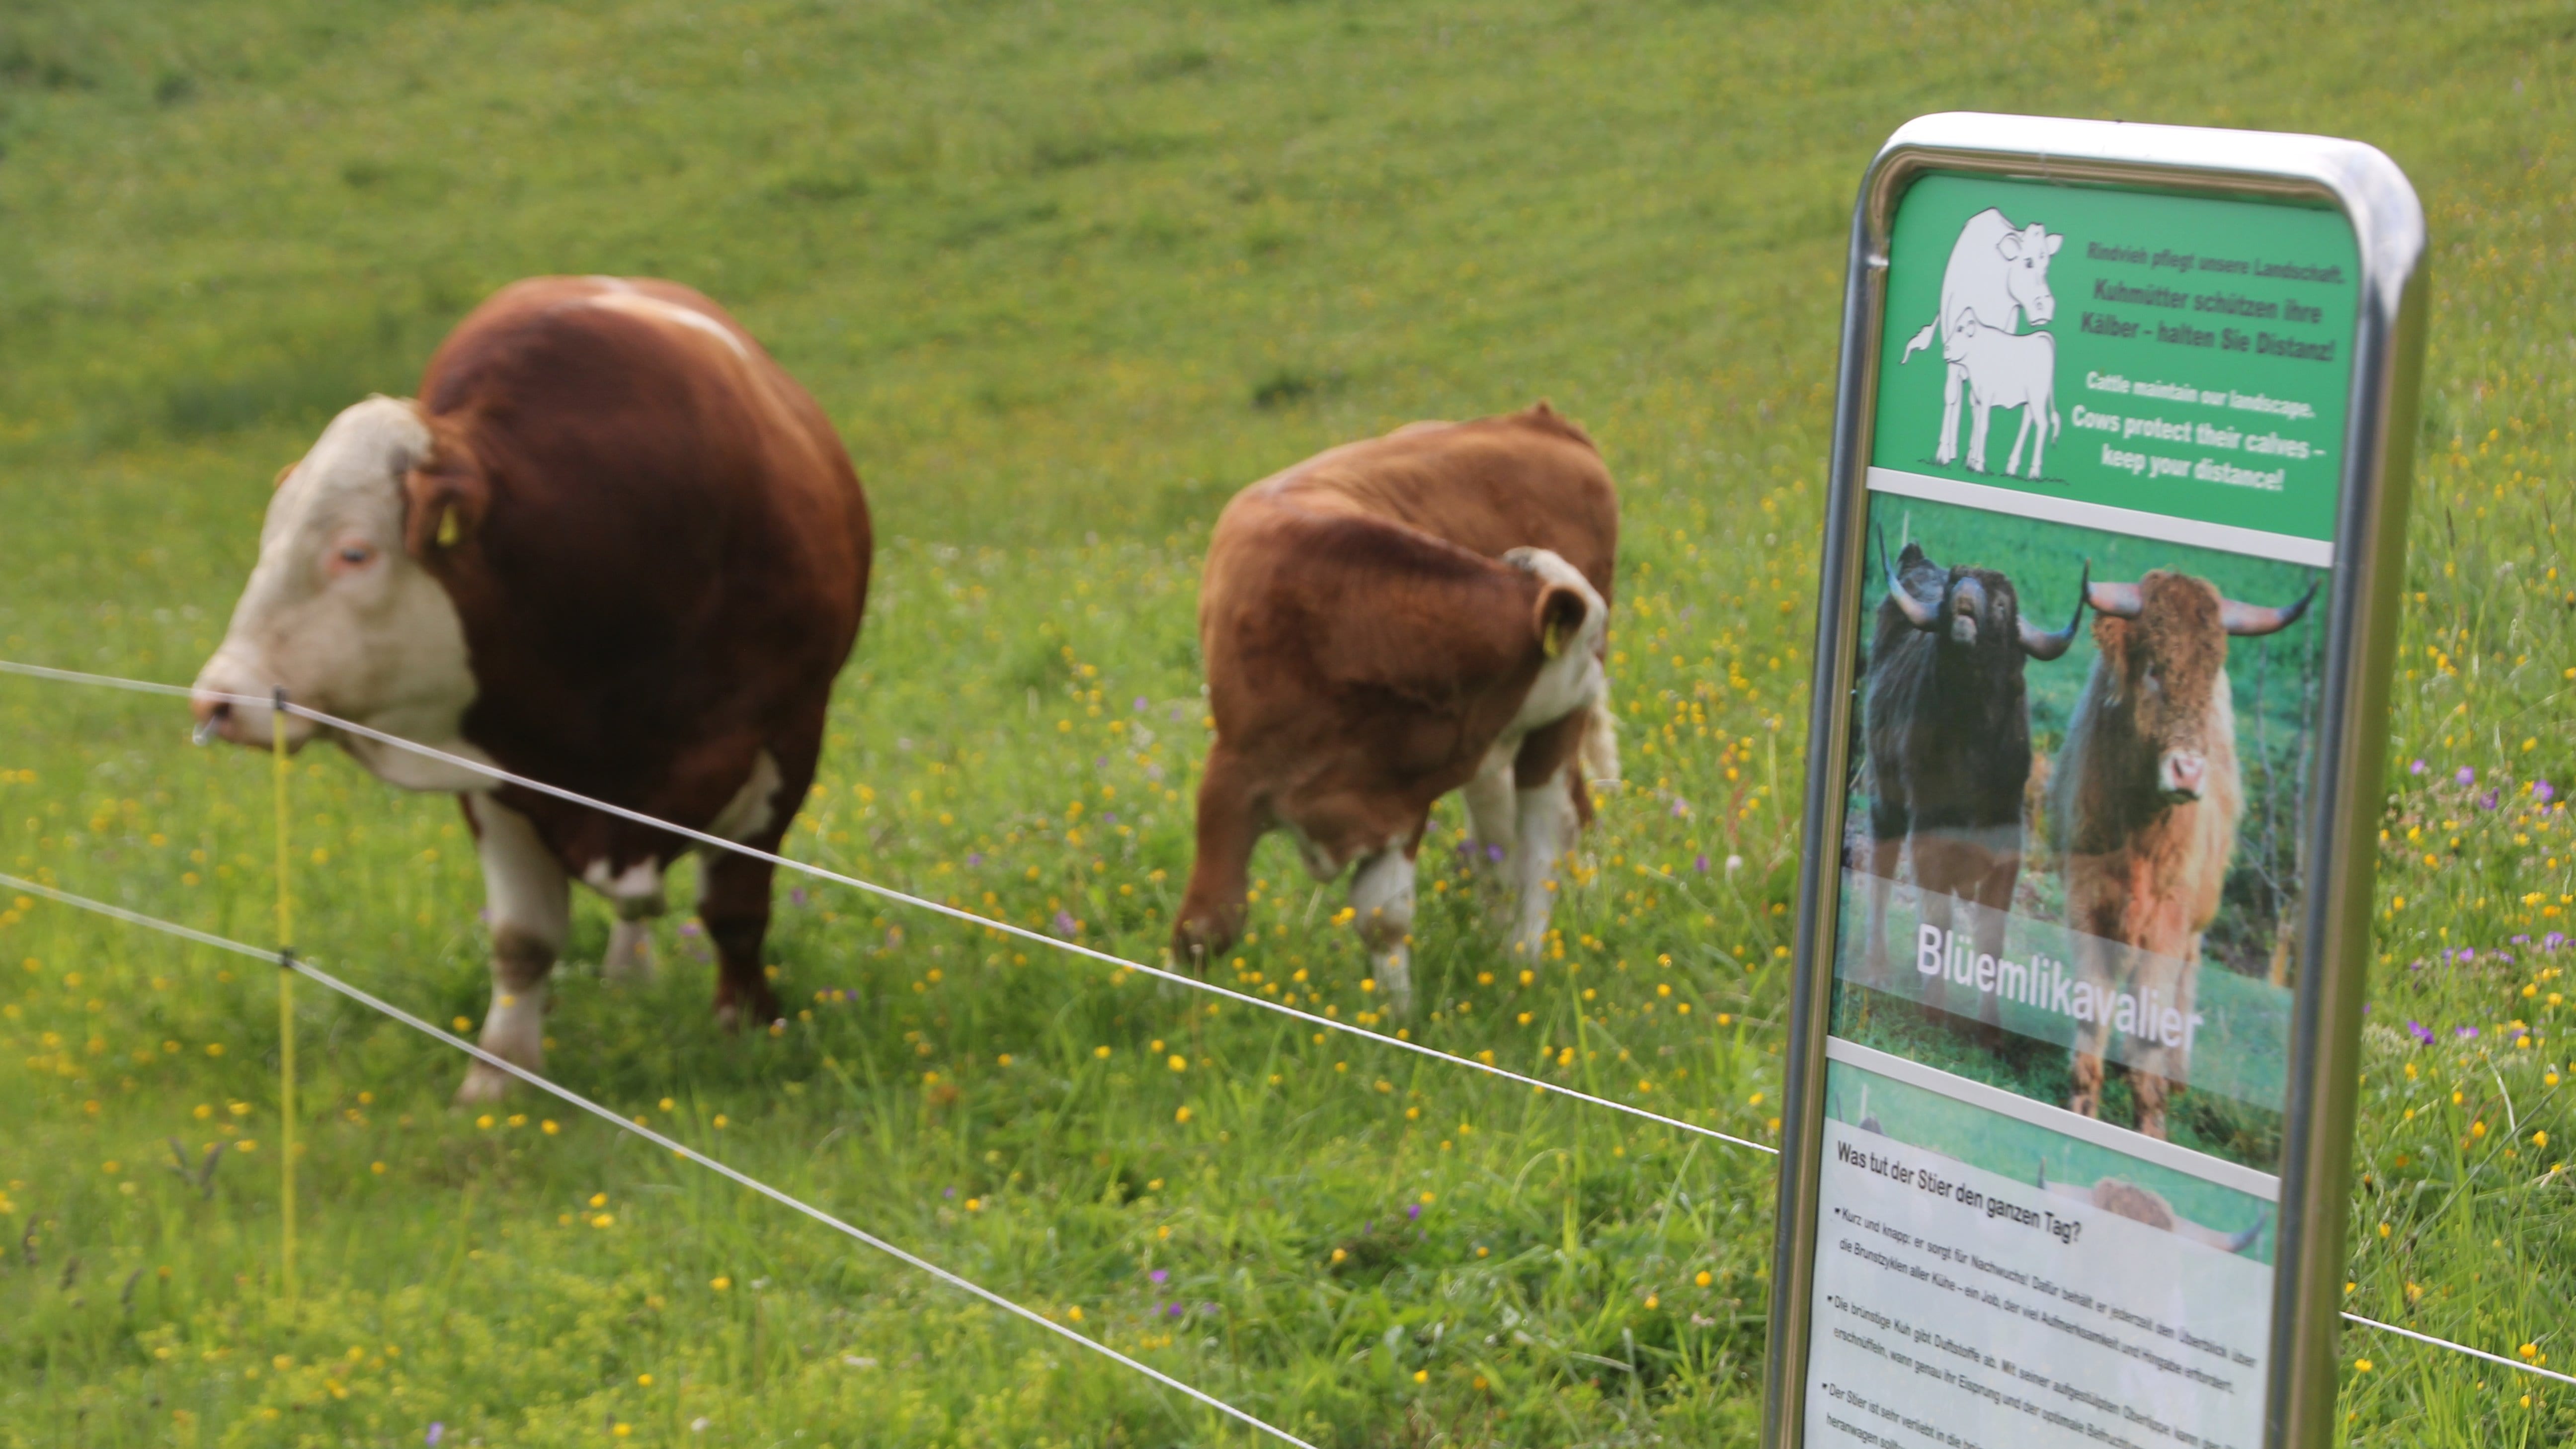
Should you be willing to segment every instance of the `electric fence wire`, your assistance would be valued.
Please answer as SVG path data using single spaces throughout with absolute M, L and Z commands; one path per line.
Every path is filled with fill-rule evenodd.
M 321 969 L 301 956 L 255 946 L 1 872 L 0 886 L 210 947 L 277 965 L 478 1060 L 634 1136 L 647 1141 L 1006 1312 L 1108 1358 L 1241 1423 L 1301 1449 L 1315 1449 L 1307 1441 L 867 1231 L 486 1050 Z
M 1438 1049 L 1259 997 L 1181 972 L 1147 965 L 1009 922 L 686 827 L 502 769 L 490 763 L 444 751 L 294 703 L 288 699 L 286 712 L 323 726 L 668 833 L 708 848 L 728 851 L 979 927 L 1334 1031 L 1556 1095 L 1776 1157 L 1775 1147 Z M 0 673 L 167 696 L 209 698 L 221 702 L 275 708 L 272 697 L 197 693 L 186 687 L 0 660 Z
M 690 839 L 946 916 L 1328 1028 L 1672 1127 L 1776 1156 L 1775 1148 L 1413 1043 L 1117 956 L 674 824 L 289 702 L 287 711 L 313 722 Z M 639 1135 L 960 1288 L 1108 1356 L 1291 1444 L 1303 1442 L 1205 1394 L 701 1154 L 668 1139 L 314 968 L 306 961 L 289 957 L 290 969 Z M 228 951 L 275 961 L 271 952 L 1 873 L 0 884 Z M 188 687 L 0 660 L 0 673 L 181 698 L 196 694 Z M 2575 1376 L 2343 1310 L 2345 1321 L 2576 1386 Z M 274 700 L 255 696 L 213 696 L 228 702 L 274 707 Z

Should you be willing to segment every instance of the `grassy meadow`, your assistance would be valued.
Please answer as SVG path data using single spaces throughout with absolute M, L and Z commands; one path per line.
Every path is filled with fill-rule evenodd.
M 2433 219 L 2435 288 L 2351 1237 L 2355 1310 L 2568 1368 L 2576 1258 L 2558 971 L 2576 860 L 2558 793 L 2576 776 L 2576 588 L 2559 555 L 2576 405 L 2576 21 L 2563 5 L 2029 6 L 1637 3 L 830 6 L 803 0 L 196 6 L 24 0 L 0 15 L 0 656 L 183 682 L 211 648 L 252 558 L 269 479 L 340 405 L 408 387 L 435 339 L 492 287 L 534 272 L 660 273 L 724 300 L 824 402 L 867 480 L 882 539 L 874 598 L 792 854 L 1155 960 L 1185 871 L 1202 724 L 1192 610 L 1200 545 L 1232 490 L 1318 448 L 1422 416 L 1477 416 L 1548 397 L 1594 432 L 1623 488 L 1626 525 L 1612 659 L 1630 779 L 1585 843 L 1545 962 L 1501 962 L 1446 811 L 1426 849 L 1417 1038 L 1749 1136 L 1773 1131 L 1819 510 L 1846 218 L 1868 155 L 1907 116 L 1958 107 L 2324 131 L 2373 140 L 2410 170 Z M 772 952 L 795 1015 L 781 1034 L 719 1035 L 701 941 L 670 917 L 658 985 L 610 991 L 580 964 L 559 971 L 551 1066 L 560 1080 L 1322 1445 L 1743 1443 L 1757 1424 L 1772 1177 L 1768 1158 L 1579 1107 L 842 892 L 782 881 Z M 453 1053 L 307 988 L 301 992 L 299 1292 L 279 1282 L 277 1003 L 270 972 L 61 908 L 0 899 L 0 1446 L 1248 1444 L 1253 1434 L 602 1125 L 525 1095 L 489 1117 L 452 1111 Z M 190 746 L 174 702 L 0 679 L 0 868 L 251 941 L 271 934 L 268 762 Z M 293 767 L 297 945 L 330 968 L 434 1018 L 479 1017 L 487 989 L 480 883 L 455 803 L 398 794 L 318 751 Z M 2352 1444 L 2540 1446 L 2576 1435 L 2576 1393 L 2358 1329 L 2343 1354 Z M 1355 1019 L 1370 1005 L 1340 907 L 1272 840 L 1233 983 Z M 573 961 L 596 961 L 609 918 L 578 901 Z

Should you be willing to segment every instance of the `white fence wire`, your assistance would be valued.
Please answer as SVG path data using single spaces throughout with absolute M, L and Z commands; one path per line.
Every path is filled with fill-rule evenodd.
M 730 851 L 895 902 L 1336 1031 L 1690 1133 L 1777 1157 L 1776 1148 L 1295 1008 L 1181 973 L 1137 962 L 974 912 L 695 830 L 288 702 L 286 711 L 315 723 L 663 831 L 707 847 Z M 288 954 L 267 950 L 0 872 L 0 885 L 234 953 L 271 961 L 588 1112 L 1027 1321 L 1112 1359 L 1250 1427 L 1305 1449 L 1306 1441 L 798 1199 L 503 1059 Z M 182 698 L 194 695 L 190 687 L 0 660 L 0 674 Z M 2574 1386 L 2576 1376 L 2344 1310 L 2345 1321 Z M 214 696 L 229 702 L 274 708 L 276 699 L 253 696 Z
M 1507 1069 L 1226 987 L 1183 972 L 1141 963 L 1009 922 L 686 827 L 299 705 L 288 699 L 286 712 L 330 728 L 677 836 L 698 845 L 741 855 L 884 899 L 1303 1022 L 1556 1095 L 1776 1157 L 1775 1147 Z M 185 698 L 194 692 L 186 687 L 0 660 L 0 673 Z M 275 702 L 271 697 L 214 695 L 217 700 L 271 709 Z
M 634 1136 L 647 1141 L 1006 1312 L 1125 1366 L 1241 1423 L 1301 1449 L 1315 1449 L 1304 1440 L 1142 1362 L 871 1233 L 535 1073 L 529 1071 L 325 971 L 295 954 L 251 945 L 1 872 L 0 886 L 210 947 L 277 965 L 478 1060 Z

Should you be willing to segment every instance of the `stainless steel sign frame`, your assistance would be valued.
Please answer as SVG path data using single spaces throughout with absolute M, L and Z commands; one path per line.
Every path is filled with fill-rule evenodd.
M 2426 230 L 2422 209 L 2402 172 L 2384 154 L 2362 143 L 2310 136 L 1964 113 L 1925 116 L 1898 129 L 1867 168 L 1851 229 L 1832 461 L 1828 483 L 1803 825 L 1809 842 L 1801 884 L 1791 1013 L 1763 1444 L 1942 1442 L 1936 1425 L 1913 1423 L 1903 1432 L 1899 1405 L 1916 1401 L 1901 1367 L 1851 1391 L 1812 1382 L 1824 1340 L 1833 1354 L 1865 1341 L 1877 1358 L 1956 1386 L 1974 1380 L 1984 1399 L 2009 1401 L 1987 1385 L 2048 1385 L 2047 1365 L 2003 1362 L 1919 1324 L 1909 1341 L 1923 1346 L 1914 1356 L 1887 1348 L 1907 1342 L 1908 1325 L 1885 1325 L 1886 1313 L 1856 1308 L 1835 1297 L 1831 1309 L 1819 1305 L 1820 1256 L 1839 1235 L 1831 1265 L 1837 1273 L 1861 1258 L 1904 1277 L 1902 1254 L 1890 1255 L 1888 1241 L 1909 1238 L 1906 1217 L 1919 1229 L 1928 1219 L 1905 1207 L 1866 1228 L 1882 1237 L 1854 1245 L 1867 1214 L 1831 1193 L 1827 1169 L 1849 1172 L 1870 1191 L 1886 1193 L 1889 1180 L 1929 1189 L 1925 1177 L 1939 1181 L 1943 1211 L 1960 1201 L 1987 1204 L 1981 1217 L 1974 1211 L 1958 1217 L 1962 1233 L 1995 1231 L 1997 1214 L 2055 1228 L 2062 1244 L 2070 1232 L 2054 1211 L 2041 1213 L 2028 1204 L 2057 1201 L 2044 1162 L 2032 1198 L 2000 1203 L 1990 1174 L 1983 1192 L 1962 1186 L 1952 1195 L 1953 1158 L 1937 1147 L 1889 1167 L 1911 1151 L 1897 1136 L 1853 1138 L 1855 1127 L 1880 1132 L 1866 1101 L 1856 1114 L 1828 1086 L 1829 1037 L 1832 1054 L 1848 1073 L 1860 1062 L 1885 1103 L 1901 1079 L 1937 1079 L 1944 1112 L 2000 1111 L 1992 1120 L 2012 1133 L 2079 1129 L 2074 1138 L 2118 1139 L 2132 1157 L 2145 1164 L 2192 1155 L 2164 1141 L 2160 1095 L 2152 1106 L 2156 1125 L 2130 1132 L 2064 1111 L 2062 1107 L 1946 1075 L 1890 1052 L 1854 1044 L 1836 1031 L 1837 965 L 1882 953 L 1887 886 L 1879 886 L 1879 914 L 1869 917 L 1869 951 L 1853 950 L 1854 904 L 1872 887 L 1852 871 L 1856 755 L 1861 753 L 1861 653 L 1874 609 L 1893 606 L 1899 562 L 1885 554 L 1891 538 L 1869 526 L 1872 500 L 1923 510 L 1980 507 L 2001 502 L 2045 523 L 2013 526 L 2077 528 L 2242 550 L 2313 569 L 2323 586 L 2300 646 L 2314 663 L 2310 735 L 2296 798 L 2305 888 L 2275 923 L 2281 942 L 2273 982 L 2296 982 L 2278 995 L 2281 1069 L 2270 1079 L 2277 1108 L 2275 1176 L 2227 1163 L 2202 1174 L 2211 1181 L 2254 1183 L 2268 1215 L 2269 1325 L 2234 1324 L 2249 1346 L 2264 1345 L 2259 1365 L 2254 1354 L 2238 1352 L 2238 1422 L 2251 1425 L 2252 1396 L 2260 1393 L 2259 1442 L 2275 1449 L 2328 1443 L 2333 1427 L 2345 1209 L 2358 1065 L 2357 1043 L 2369 947 L 2374 843 L 2380 805 L 2391 654 L 2398 624 L 2426 292 Z M 2131 305 L 2124 314 L 2073 297 L 2060 309 L 2053 300 L 1977 303 L 1972 314 L 1944 281 L 1938 327 L 1926 327 L 1893 363 L 1888 357 L 1893 321 L 1906 329 L 1918 318 L 1888 315 L 1899 219 L 1909 193 L 1931 178 L 1962 178 L 1975 187 L 2054 188 L 2070 205 L 2117 205 L 2146 217 L 2212 200 L 2300 211 L 2312 228 L 2318 217 L 2338 218 L 2349 229 L 2350 293 L 2334 289 L 2338 305 L 2349 305 L 2350 333 L 2329 336 L 2341 314 L 2327 314 L 2323 341 L 2301 341 L 2285 326 L 2247 320 L 2281 317 L 2280 302 L 2266 299 L 2321 280 L 2333 269 L 2256 263 L 2256 276 L 2291 278 L 2268 290 L 2253 284 L 2241 262 L 2204 263 L 2237 274 L 2211 280 L 2185 257 L 2169 279 L 2144 249 L 2093 243 L 2097 270 L 2129 265 L 2132 280 L 2095 279 L 2091 296 Z M 2244 366 L 2259 355 L 2348 366 L 2348 389 L 2305 413 L 2321 431 L 2342 413 L 2339 437 L 2310 446 L 2264 426 L 2278 420 L 2212 412 L 2202 440 L 2236 451 L 2185 469 L 2184 461 L 2172 462 L 2172 487 L 2140 498 L 2204 497 L 2247 508 L 2253 526 L 2186 518 L 2179 522 L 2099 501 L 2105 494 L 2097 482 L 2088 502 L 2086 478 L 2125 468 L 2145 477 L 2145 448 L 2130 441 L 2141 427 L 2171 431 L 2186 424 L 2131 421 L 2099 410 L 2103 390 L 2131 385 L 2099 371 L 2074 373 L 2091 394 L 2061 376 L 2050 394 L 1973 377 L 1977 348 L 2046 352 L 2042 361 L 2054 369 L 2058 349 L 2095 346 L 2078 331 L 2136 339 L 2141 306 L 2172 310 L 2145 314 L 2150 337 L 2163 326 L 2167 341 L 2206 350 L 2155 355 L 2207 360 L 2203 370 Z M 1898 377 L 1913 392 L 1908 419 L 1929 416 L 1932 382 L 1945 365 L 1950 380 L 1937 451 L 1910 468 L 1884 466 L 1891 444 L 1882 436 L 1886 379 Z M 1955 975 L 1966 934 L 1922 921 L 1924 987 L 1900 967 L 1901 989 L 1944 992 L 1943 977 L 1977 987 L 1978 942 L 1965 942 L 1966 976 Z M 2143 986 L 2122 1002 L 2121 1030 L 2130 1032 L 2131 1006 L 2145 1024 L 2132 1037 L 2152 1051 L 2159 1035 L 2181 1041 L 2185 1020 L 2200 1021 L 2185 985 L 2180 1008 Z M 2034 660 L 2054 659 L 2066 644 L 2040 634 L 2064 622 L 2067 599 L 2050 588 L 2024 587 L 2024 635 Z M 2060 1334 L 2077 1333 L 2056 1307 L 2042 1309 L 2013 1301 L 2059 1290 L 2040 1278 L 2031 1290 L 1985 1291 L 1983 1300 L 2009 1319 L 1998 1332 L 2046 1317 Z M 2040 1420 L 2056 1425 L 2055 1433 L 2083 1437 L 2070 1414 L 2092 1400 L 2060 1381 L 2045 1413 L 2036 1400 L 2012 1405 L 2029 1414 L 2034 1438 L 2050 1437 Z M 2030 941 L 2078 939 L 2072 934 L 2034 938 L 2041 926 L 2024 921 L 2017 937 L 2044 996 L 2052 983 L 2061 995 L 2069 974 L 2062 956 L 2052 960 Z M 2010 221 L 1997 230 L 2004 256 L 2034 251 L 2041 266 L 2070 238 L 2048 237 L 2037 225 L 2010 235 Z M 2025 404 L 2023 435 L 2038 424 L 2038 438 L 2023 482 L 2023 436 L 1993 435 L 1988 450 L 1990 410 Z M 2098 592 L 2095 560 L 2086 559 L 2084 593 L 2102 615 L 2104 602 L 2128 601 L 2136 618 L 2134 585 Z M 2274 409 L 2296 405 L 2237 388 L 2235 407 Z M 1927 296 L 1922 259 L 1930 254 L 1914 243 L 1909 296 Z M 1960 256 L 1991 239 L 1943 219 L 1941 235 L 1958 230 Z M 1991 937 L 1981 937 L 1991 958 L 2007 956 L 2004 927 L 1998 914 Z M 1968 453 L 1960 463 L 1956 441 L 1965 407 L 1974 409 Z M 2261 1223 L 2234 1236 L 2182 1225 L 2240 1248 L 2263 1229 Z M 2124 1314 L 2149 1343 L 2175 1329 L 2150 1325 L 2144 1315 Z M 2229 1442 L 2247 1448 L 2234 1437 L 2200 1440 L 2189 1432 L 2139 1442 Z M 2075 430 L 2056 432 L 2049 427 L 2066 411 L 2082 412 Z M 2041 449 L 2054 449 L 2060 477 L 2044 480 Z M 2304 476 L 2313 509 L 2298 514 L 2298 481 Z M 2051 1243 L 2032 1236 L 2032 1262 L 2043 1261 Z M 2094 1077 L 2100 1078 L 2103 1029 L 2096 1029 Z M 2053 558 L 2048 567 L 2073 576 L 2073 558 Z M 2226 387 L 2203 396 L 2213 409 L 2225 407 Z M 2172 1402 L 2200 1391 L 2177 1379 Z M 1853 1142 L 1890 1144 L 1885 1153 L 1854 1150 Z M 1876 875 L 1893 881 L 1893 847 Z M 2054 310 L 2050 341 L 2032 340 Z M 2279 459 L 2333 459 L 2300 473 L 2302 464 Z M 2116 1423 L 2115 1405 L 2105 1398 L 2094 1406 Z M 1986 1422 L 2018 1422 L 2002 1406 Z M 1990 365 L 1997 377 L 2020 365 L 2007 360 Z M 2320 315 L 2292 300 L 2290 317 Z M 2078 1333 L 2080 1339 L 2109 1344 L 2114 1335 Z M 1908 547 L 1906 567 L 1919 566 L 1921 550 Z M 2092 402 L 2097 410 L 2065 409 L 2067 401 Z M 2273 617 L 2300 618 L 2300 609 L 2275 609 Z M 2192 495 L 2193 475 L 2214 485 Z M 1963 1034 L 1979 1028 L 1966 1016 L 1955 1029 Z M 1939 355 L 1916 360 L 1915 349 L 1930 346 Z M 1949 922 L 1953 903 L 1941 901 L 1940 921 Z M 1919 900 L 1935 889 L 1915 877 Z M 1992 993 L 1994 959 L 1982 961 Z M 1991 1005 L 1983 1030 L 1997 1034 Z M 1912 1231 L 1912 1247 L 1926 1248 L 1927 1240 Z M 2021 1282 L 2009 1269 L 1996 1270 L 2011 1283 Z M 2177 1336 L 2201 1348 L 2187 1328 Z M 2008 440 L 2012 457 L 1997 465 Z

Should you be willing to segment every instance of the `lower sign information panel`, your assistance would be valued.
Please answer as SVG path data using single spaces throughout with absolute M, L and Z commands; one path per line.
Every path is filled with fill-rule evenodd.
M 1843 1041 L 1830 1044 L 1810 1367 L 1808 1443 L 1892 1446 L 2191 1446 L 2250 1449 L 2261 1441 L 2264 1339 L 2273 1275 L 2269 1253 L 2273 1178 L 2170 1147 L 2152 1157 L 2121 1150 L 2100 1123 Z

